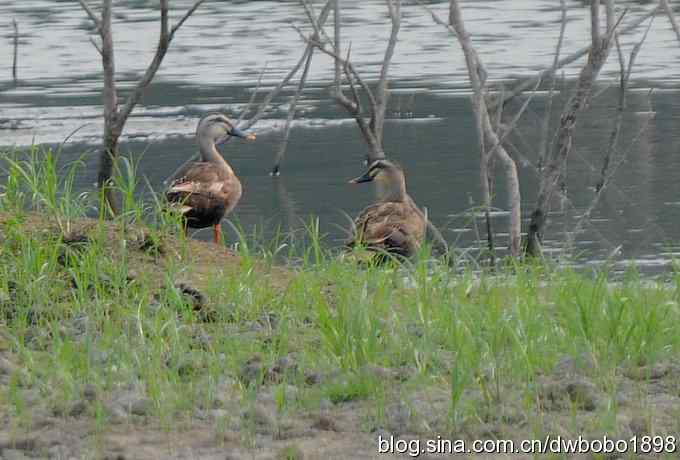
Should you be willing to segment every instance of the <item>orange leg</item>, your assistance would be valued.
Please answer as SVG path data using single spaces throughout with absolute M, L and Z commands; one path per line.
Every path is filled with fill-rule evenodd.
M 221 242 L 221 227 L 219 223 L 213 226 L 214 234 L 214 243 L 216 244 L 220 244 Z

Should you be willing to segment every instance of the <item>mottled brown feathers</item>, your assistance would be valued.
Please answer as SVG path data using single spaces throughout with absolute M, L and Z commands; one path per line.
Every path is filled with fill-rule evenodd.
M 361 245 L 405 257 L 411 256 L 418 250 L 425 235 L 426 225 L 424 218 L 411 199 L 401 202 L 380 202 L 370 205 L 362 211 L 355 221 L 355 234 L 349 246 Z
M 193 228 L 204 228 L 218 224 L 225 215 L 232 211 L 240 199 L 242 192 L 241 184 L 237 177 L 211 163 L 199 162 L 190 164 L 180 177 L 171 184 L 166 195 L 169 202 L 180 203 L 184 206 L 184 214 L 187 221 L 187 226 Z

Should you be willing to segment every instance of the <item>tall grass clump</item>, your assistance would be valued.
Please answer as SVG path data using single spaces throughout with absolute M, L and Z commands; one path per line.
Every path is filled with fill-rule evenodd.
M 15 211 L 19 211 L 26 207 L 32 211 L 45 213 L 56 222 L 60 229 L 65 233 L 69 233 L 73 219 L 84 214 L 87 203 L 87 194 L 76 194 L 74 190 L 76 175 L 83 164 L 81 160 L 73 161 L 66 165 L 60 165 L 61 147 L 56 150 L 34 146 L 27 151 L 18 151 L 10 152 L 3 156 L 3 161 L 6 165 L 3 204 L 12 207 Z

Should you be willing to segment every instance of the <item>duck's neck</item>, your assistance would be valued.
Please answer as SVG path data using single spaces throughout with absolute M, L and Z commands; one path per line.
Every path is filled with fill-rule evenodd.
M 212 163 L 224 169 L 229 174 L 233 174 L 233 170 L 227 162 L 218 151 L 216 147 L 215 142 L 211 139 L 203 138 L 198 140 L 201 156 L 203 161 Z
M 376 182 L 376 186 L 377 196 L 380 201 L 391 202 L 403 202 L 407 201 L 408 197 L 406 190 L 405 180 L 401 179 L 393 182 L 381 183 L 383 182 Z

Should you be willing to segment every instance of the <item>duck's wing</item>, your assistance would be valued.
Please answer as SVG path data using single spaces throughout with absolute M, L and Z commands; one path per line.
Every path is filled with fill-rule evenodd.
M 206 210 L 214 208 L 219 208 L 226 212 L 231 211 L 241 197 L 241 184 L 235 176 L 229 176 L 209 162 L 195 162 L 188 165 L 176 174 L 177 178 L 170 184 L 166 192 L 167 201 L 179 204 L 181 212 L 186 213 L 191 211 Z
M 213 164 L 206 162 L 196 162 L 188 164 L 176 172 L 174 179 L 170 182 L 166 193 L 169 195 L 180 194 L 205 194 L 210 193 L 212 187 L 224 180 L 219 171 Z
M 423 236 L 424 224 L 420 215 L 415 213 L 409 203 L 397 202 L 385 202 L 374 204 L 363 210 L 355 221 L 355 236 L 347 245 L 352 246 L 359 244 L 406 256 L 410 255 L 418 249 Z

